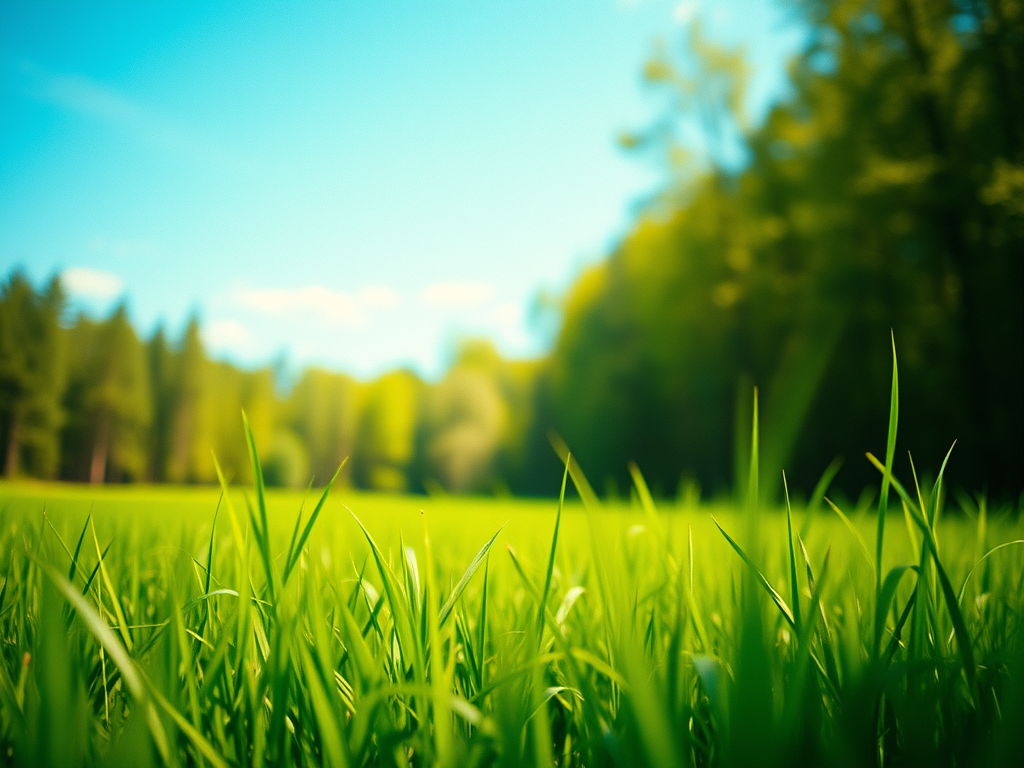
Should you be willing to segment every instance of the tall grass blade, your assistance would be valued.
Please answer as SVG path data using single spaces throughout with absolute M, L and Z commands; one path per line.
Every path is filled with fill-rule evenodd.
M 90 526 L 96 553 L 99 560 L 98 565 L 102 582 L 108 592 L 114 611 L 122 641 L 129 652 L 133 649 L 133 644 L 131 635 L 123 609 L 118 591 L 116 590 L 110 577 L 99 545 L 94 523 L 90 521 Z
M 282 580 L 287 583 L 290 573 L 297 563 L 300 554 L 318 518 L 332 488 L 347 460 L 347 457 L 338 467 L 331 479 L 327 484 L 301 534 L 289 552 Z
M 555 523 L 547 566 L 546 574 L 543 589 L 541 593 L 536 626 L 538 648 L 542 640 L 544 620 L 544 616 L 551 587 L 564 500 L 571 458 L 571 453 L 565 464 L 559 497 Z
M 792 519 L 792 513 L 786 477 L 784 470 L 782 474 L 787 517 L 787 540 L 789 552 L 791 595 L 794 623 L 799 633 L 801 624 L 799 591 Z
M 76 545 L 68 575 L 68 580 L 73 583 L 81 550 L 86 534 L 91 522 L 92 516 L 91 510 L 84 524 Z
M 253 473 L 259 517 L 253 516 L 253 525 L 259 551 L 264 565 L 268 589 L 272 604 L 275 600 L 276 591 L 274 570 L 270 550 L 269 533 L 263 472 L 251 427 L 247 416 L 243 410 L 242 415 L 246 440 Z
M 590 485 L 579 464 L 562 438 L 552 430 L 548 435 L 550 441 L 561 462 L 569 467 L 569 474 L 586 508 L 595 511 L 601 510 L 602 506 L 600 501 Z
M 882 636 L 887 616 L 894 599 L 903 575 L 909 571 L 919 572 L 919 567 L 912 565 L 900 565 L 892 568 L 886 576 L 876 604 L 874 623 L 874 641 L 873 645 L 874 653 L 874 658 L 878 658 Z
M 852 533 L 860 548 L 860 550 L 864 556 L 866 561 L 870 567 L 874 568 L 875 563 L 864 539 L 857 528 L 847 516 L 831 500 L 826 497 L 825 501 L 842 521 L 848 530 Z
M 485 569 L 481 594 L 481 603 L 480 616 L 478 621 L 477 656 L 479 684 L 482 688 L 485 683 L 486 654 L 488 593 L 489 579 L 489 552 L 484 565 Z
M 997 545 L 988 550 L 982 557 L 977 560 L 970 570 L 965 578 L 960 591 L 959 591 L 957 600 L 958 604 L 962 604 L 963 600 L 968 584 L 978 567 L 992 555 L 998 551 L 1011 546 L 1016 545 L 1024 544 L 1024 540 L 1017 539 Z
M 484 562 L 492 545 L 505 526 L 504 523 L 495 533 L 480 549 L 456 585 L 440 610 L 438 620 L 439 628 L 444 626 L 454 607 L 475 573 Z
M 837 456 L 828 466 L 821 475 L 810 496 L 806 509 L 808 514 L 812 514 L 817 511 L 838 471 L 842 467 L 843 459 Z
M 885 520 L 888 507 L 889 486 L 895 452 L 898 418 L 898 369 L 894 335 L 891 331 L 892 352 L 893 357 L 889 419 L 886 446 L 886 471 L 882 479 L 878 508 L 875 561 L 876 571 L 876 598 L 880 593 L 882 586 L 882 563 Z
M 936 543 L 928 521 L 903 487 L 874 456 L 868 453 L 869 460 L 879 471 L 889 475 L 891 484 L 910 509 L 913 518 L 923 533 L 925 546 L 929 549 L 953 628 L 965 673 L 975 706 L 980 707 L 980 698 L 972 642 L 959 606 L 959 602 L 939 557 Z
M 745 552 L 729 535 L 712 515 L 712 520 L 718 529 L 733 549 L 748 566 L 758 582 L 766 591 L 789 624 L 796 630 L 796 625 L 793 613 L 785 601 Z
M 97 641 L 119 670 L 121 678 L 131 695 L 139 701 L 145 700 L 145 692 L 141 676 L 129 654 L 93 606 L 74 588 L 72 584 L 50 566 L 40 562 L 38 566 L 76 611 Z

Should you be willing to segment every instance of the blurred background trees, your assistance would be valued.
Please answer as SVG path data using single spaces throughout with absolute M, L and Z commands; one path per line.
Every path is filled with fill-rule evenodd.
M 58 280 L 53 281 L 39 294 L 22 275 L 14 273 L 0 291 L 0 418 L 4 431 L 4 475 L 11 478 L 23 471 L 42 477 L 52 477 L 56 471 L 60 454 L 58 434 L 62 421 L 61 396 L 63 391 L 65 372 L 64 337 L 59 324 L 64 298 Z
M 891 327 L 901 359 L 901 434 L 913 452 L 933 457 L 959 438 L 956 474 L 969 484 L 1019 490 L 1024 468 L 1022 386 L 1024 379 L 1024 218 L 1020 215 L 1024 194 L 1024 5 L 1003 0 L 986 3 L 848 0 L 800 4 L 812 23 L 812 42 L 792 66 L 793 94 L 746 138 L 748 161 L 736 172 L 722 162 L 688 175 L 646 214 L 609 260 L 584 275 L 567 297 L 565 322 L 550 361 L 553 422 L 592 473 L 626 482 L 626 461 L 635 458 L 654 484 L 669 494 L 685 467 L 716 488 L 743 477 L 741 436 L 751 384 L 760 384 L 765 455 L 761 475 L 770 485 L 785 467 L 806 488 L 837 454 L 853 459 L 840 477 L 853 488 L 871 475 L 862 451 L 882 449 L 890 352 L 886 342 Z M 744 73 L 735 60 L 711 49 L 697 68 L 699 80 L 720 84 L 709 96 L 663 53 L 646 70 L 653 84 L 679 93 L 674 103 L 712 125 L 724 125 Z M 668 145 L 668 158 L 685 156 L 660 124 L 652 138 Z
M 900 443 L 929 463 L 958 439 L 954 476 L 965 487 L 1017 494 L 1024 483 L 1024 8 L 1019 0 L 807 0 L 796 5 L 812 29 L 808 49 L 792 63 L 792 94 L 754 128 L 741 113 L 745 69 L 741 55 L 703 42 L 698 27 L 680 56 L 661 47 L 645 70 L 648 81 L 671 97 L 665 118 L 623 143 L 660 153 L 676 180 L 648 206 L 611 255 L 583 272 L 561 301 L 562 325 L 549 356 L 533 361 L 505 361 L 488 342 L 465 342 L 442 380 L 429 384 L 404 370 L 367 382 L 319 369 L 303 370 L 288 392 L 279 391 L 272 369 L 246 371 L 208 358 L 195 320 L 175 339 L 160 329 L 145 343 L 133 331 L 123 306 L 105 320 L 67 316 L 57 281 L 37 291 L 19 274 L 10 275 L 0 298 L 0 431 L 7 474 L 98 481 L 212 482 L 211 450 L 236 478 L 248 477 L 238 412 L 247 411 L 266 460 L 268 480 L 288 486 L 326 480 L 347 455 L 343 483 L 391 491 L 554 493 L 559 470 L 546 438 L 552 428 L 564 437 L 600 491 L 628 488 L 627 462 L 637 461 L 656 493 L 673 496 L 684 478 L 712 493 L 742 486 L 753 386 L 761 388 L 764 492 L 771 495 L 784 467 L 793 486 L 809 488 L 836 455 L 849 459 L 837 482 L 852 491 L 874 476 L 861 455 L 884 450 L 892 329 L 901 363 Z M 699 153 L 676 136 L 682 121 L 703 125 L 706 144 Z

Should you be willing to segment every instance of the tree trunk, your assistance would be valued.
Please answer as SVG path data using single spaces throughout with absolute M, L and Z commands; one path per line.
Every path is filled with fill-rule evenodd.
M 89 482 L 93 484 L 100 484 L 104 482 L 106 473 L 109 444 L 109 419 L 106 414 L 101 414 L 100 418 L 90 466 Z
M 4 470 L 4 475 L 9 479 L 14 477 L 17 473 L 19 468 L 21 428 L 21 419 L 20 410 L 16 407 L 12 409 L 12 416 L 5 459 Z

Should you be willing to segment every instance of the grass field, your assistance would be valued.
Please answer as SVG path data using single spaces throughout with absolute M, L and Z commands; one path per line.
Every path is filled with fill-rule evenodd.
M 400 765 L 838 765 L 1009 765 L 1021 762 L 1024 715 L 1024 545 L 1019 511 L 949 513 L 935 488 L 894 493 L 880 533 L 878 507 L 846 508 L 846 519 L 817 499 L 788 510 L 730 506 L 654 507 L 638 474 L 632 501 L 603 507 L 574 466 L 568 486 L 581 492 L 567 502 L 375 496 L 337 489 L 318 507 L 319 494 L 236 489 L 143 487 L 101 488 L 37 484 L 0 484 L 0 762 L 19 765 Z

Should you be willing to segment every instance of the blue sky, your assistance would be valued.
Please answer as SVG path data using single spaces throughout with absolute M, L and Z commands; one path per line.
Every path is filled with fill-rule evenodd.
M 116 3 L 0 2 L 0 276 L 19 266 L 36 282 L 61 272 L 75 305 L 101 315 L 126 297 L 135 323 L 146 335 L 162 322 L 177 336 L 190 313 L 199 313 L 212 353 L 248 365 L 284 358 L 292 365 L 318 364 L 367 376 L 402 364 L 436 377 L 459 337 L 487 334 L 510 356 L 539 354 L 547 340 L 529 319 L 538 290 L 562 293 L 583 266 L 605 255 L 635 217 L 640 202 L 665 182 L 659 167 L 620 150 L 617 135 L 646 126 L 665 112 L 665 99 L 642 86 L 641 69 L 658 39 L 680 51 L 695 19 L 713 40 L 745 46 L 753 74 L 747 106 L 755 118 L 786 90 L 785 62 L 801 45 L 803 30 L 781 3 L 769 0 L 548 2 Z

